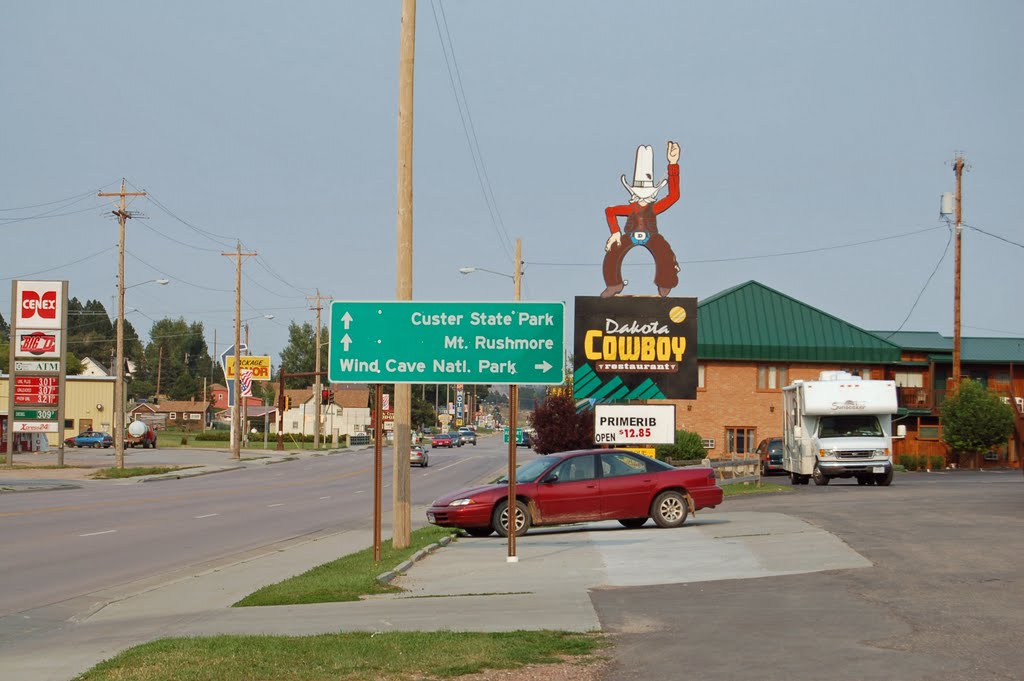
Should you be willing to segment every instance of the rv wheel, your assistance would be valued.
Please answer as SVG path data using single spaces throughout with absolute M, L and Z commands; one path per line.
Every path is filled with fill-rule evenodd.
M 813 473 L 813 480 L 817 486 L 827 486 L 830 480 L 829 477 L 823 474 L 819 467 L 815 466 Z
M 882 486 L 890 486 L 892 482 L 893 478 L 893 470 L 890 466 L 885 473 L 879 474 L 875 474 L 874 477 L 875 484 Z

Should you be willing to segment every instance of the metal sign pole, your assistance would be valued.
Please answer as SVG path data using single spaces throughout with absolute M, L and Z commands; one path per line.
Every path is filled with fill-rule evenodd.
M 374 508 L 373 533 L 374 562 L 379 562 L 381 558 L 381 531 L 382 461 L 382 449 L 384 433 L 382 418 L 382 404 L 383 384 L 376 384 L 374 395 L 374 428 L 375 432 L 374 443 Z

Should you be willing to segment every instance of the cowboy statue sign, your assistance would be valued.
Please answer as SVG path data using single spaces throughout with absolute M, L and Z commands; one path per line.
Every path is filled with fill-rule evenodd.
M 678 159 L 680 155 L 680 146 L 671 140 L 667 143 L 668 177 L 655 185 L 653 171 L 653 151 L 651 146 L 638 146 L 632 183 L 628 183 L 624 174 L 620 180 L 630 195 L 628 204 L 606 207 L 606 218 L 611 233 L 605 245 L 606 252 L 603 263 L 603 274 L 606 287 L 601 294 L 601 298 L 609 298 L 620 293 L 628 282 L 623 280 L 621 270 L 624 257 L 636 245 L 647 249 L 654 258 L 656 270 L 654 280 L 659 296 L 665 298 L 678 283 L 679 268 L 674 252 L 665 238 L 659 233 L 656 217 L 674 204 L 680 196 Z M 658 192 L 667 185 L 667 196 L 657 199 Z M 626 217 L 624 226 L 620 226 L 619 217 Z

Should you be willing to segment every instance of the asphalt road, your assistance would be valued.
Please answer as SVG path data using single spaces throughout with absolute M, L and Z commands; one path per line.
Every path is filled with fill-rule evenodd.
M 616 661 L 603 680 L 674 679 L 717 681 L 819 681 L 824 680 L 948 681 L 1019 680 L 1024 676 L 1024 483 L 1020 471 L 900 474 L 892 487 L 863 487 L 835 482 L 826 487 L 801 486 L 790 494 L 727 499 L 724 511 L 767 511 L 797 516 L 836 535 L 872 563 L 873 567 L 779 577 L 593 590 L 591 596 L 604 630 L 614 636 Z M 686 556 L 679 556 L 679 572 L 686 573 Z
M 73 616 L 72 610 L 97 592 L 142 579 L 157 581 L 183 569 L 231 562 L 250 552 L 344 530 L 373 527 L 372 449 L 364 449 L 184 479 L 147 483 L 120 481 L 81 481 L 78 488 L 0 495 L 0 569 L 5 586 L 0 592 L 0 616 L 62 603 L 71 604 L 60 615 Z M 507 451 L 497 436 L 461 448 L 429 450 L 430 466 L 411 469 L 412 519 L 414 527 L 426 524 L 423 510 L 435 497 L 479 480 L 505 466 Z M 386 539 L 391 512 L 391 448 L 385 448 L 382 508 Z M 188 450 L 170 450 L 156 454 L 188 461 Z M 518 455 L 525 461 L 534 454 L 521 448 Z

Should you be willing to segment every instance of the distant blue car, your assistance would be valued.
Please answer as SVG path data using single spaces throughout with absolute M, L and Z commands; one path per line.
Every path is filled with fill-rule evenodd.
M 108 448 L 113 446 L 113 439 L 111 435 L 105 432 L 93 431 L 87 431 L 73 437 L 65 439 L 65 446 L 101 448 Z

